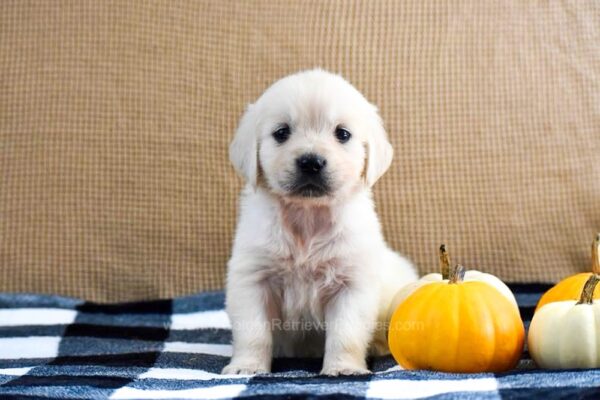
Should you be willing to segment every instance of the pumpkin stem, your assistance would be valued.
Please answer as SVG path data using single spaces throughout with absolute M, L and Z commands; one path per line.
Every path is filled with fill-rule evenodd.
M 462 265 L 458 264 L 454 268 L 451 273 L 449 279 L 449 284 L 456 284 L 462 282 L 464 279 L 465 274 L 466 270 L 465 269 Z
M 597 233 L 593 243 L 592 246 L 592 272 L 595 274 L 600 274 L 600 233 Z
M 440 246 L 439 252 L 440 272 L 441 270 L 442 279 L 445 280 L 449 279 L 450 273 L 450 259 L 445 247 L 445 243 Z
M 580 301 L 576 304 L 593 304 L 593 299 L 594 291 L 597 285 L 600 281 L 600 275 L 592 274 L 588 279 L 585 284 L 581 294 Z

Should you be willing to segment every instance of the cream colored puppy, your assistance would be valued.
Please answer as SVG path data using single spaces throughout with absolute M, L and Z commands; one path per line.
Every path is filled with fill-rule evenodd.
M 233 374 L 250 374 L 270 371 L 272 356 L 324 356 L 322 373 L 329 375 L 369 373 L 365 360 L 369 346 L 374 354 L 387 353 L 387 347 L 383 323 L 393 295 L 402 286 L 417 278 L 414 268 L 406 259 L 389 249 L 383 237 L 370 189 L 391 163 L 393 151 L 376 108 L 342 77 L 317 69 L 291 75 L 276 82 L 253 104 L 247 108 L 230 147 L 230 161 L 247 182 L 242 194 L 239 218 L 232 255 L 228 265 L 226 309 L 232 323 L 233 341 L 233 357 L 222 373 Z

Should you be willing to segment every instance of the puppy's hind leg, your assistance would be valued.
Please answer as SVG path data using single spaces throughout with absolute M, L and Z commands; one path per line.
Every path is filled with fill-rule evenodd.
M 387 338 L 387 331 L 389 327 L 389 320 L 395 308 L 392 302 L 396 293 L 406 285 L 417 280 L 418 276 L 415 268 L 409 260 L 396 253 L 389 249 L 383 254 L 384 258 L 382 265 L 380 276 L 381 287 L 380 290 L 380 299 L 378 317 L 378 321 L 373 340 L 369 351 L 370 355 L 379 356 L 389 354 L 389 350 Z
M 272 332 L 267 307 L 268 296 L 267 289 L 263 283 L 256 281 L 256 275 L 243 272 L 244 268 L 237 269 L 230 266 L 230 271 L 227 284 L 226 307 L 232 325 L 233 343 L 233 355 L 231 361 L 223 370 L 222 374 L 246 374 L 265 373 L 270 371 L 272 355 Z

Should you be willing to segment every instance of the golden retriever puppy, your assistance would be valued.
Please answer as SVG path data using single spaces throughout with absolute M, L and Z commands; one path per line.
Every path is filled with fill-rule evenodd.
M 244 113 L 230 148 L 230 161 L 247 182 L 242 194 L 238 224 L 227 276 L 226 309 L 232 323 L 233 355 L 230 364 L 222 370 L 227 374 L 252 374 L 270 371 L 272 357 L 323 356 L 322 374 L 330 375 L 369 373 L 365 359 L 370 348 L 373 354 L 387 353 L 384 322 L 392 297 L 399 288 L 417 278 L 416 272 L 409 261 L 391 250 L 384 240 L 372 198 L 371 187 L 390 166 L 393 152 L 376 107 L 341 76 L 317 69 L 294 74 L 276 82 Z

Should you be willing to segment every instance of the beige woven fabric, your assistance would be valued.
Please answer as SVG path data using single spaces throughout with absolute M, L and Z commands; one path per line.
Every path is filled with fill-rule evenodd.
M 445 241 L 457 262 L 494 273 L 509 281 L 552 281 L 588 267 L 591 235 L 600 228 L 600 3 L 596 1 L 355 1 L 42 1 L 4 0 L 0 2 L 0 290 L 57 293 L 104 301 L 162 297 L 222 287 L 234 228 L 237 196 L 241 185 L 227 159 L 227 147 L 245 104 L 255 99 L 273 80 L 296 70 L 320 66 L 342 73 L 379 106 L 397 153 L 390 172 L 376 185 L 376 200 L 388 242 L 415 260 L 423 272 L 435 270 L 437 245 Z

